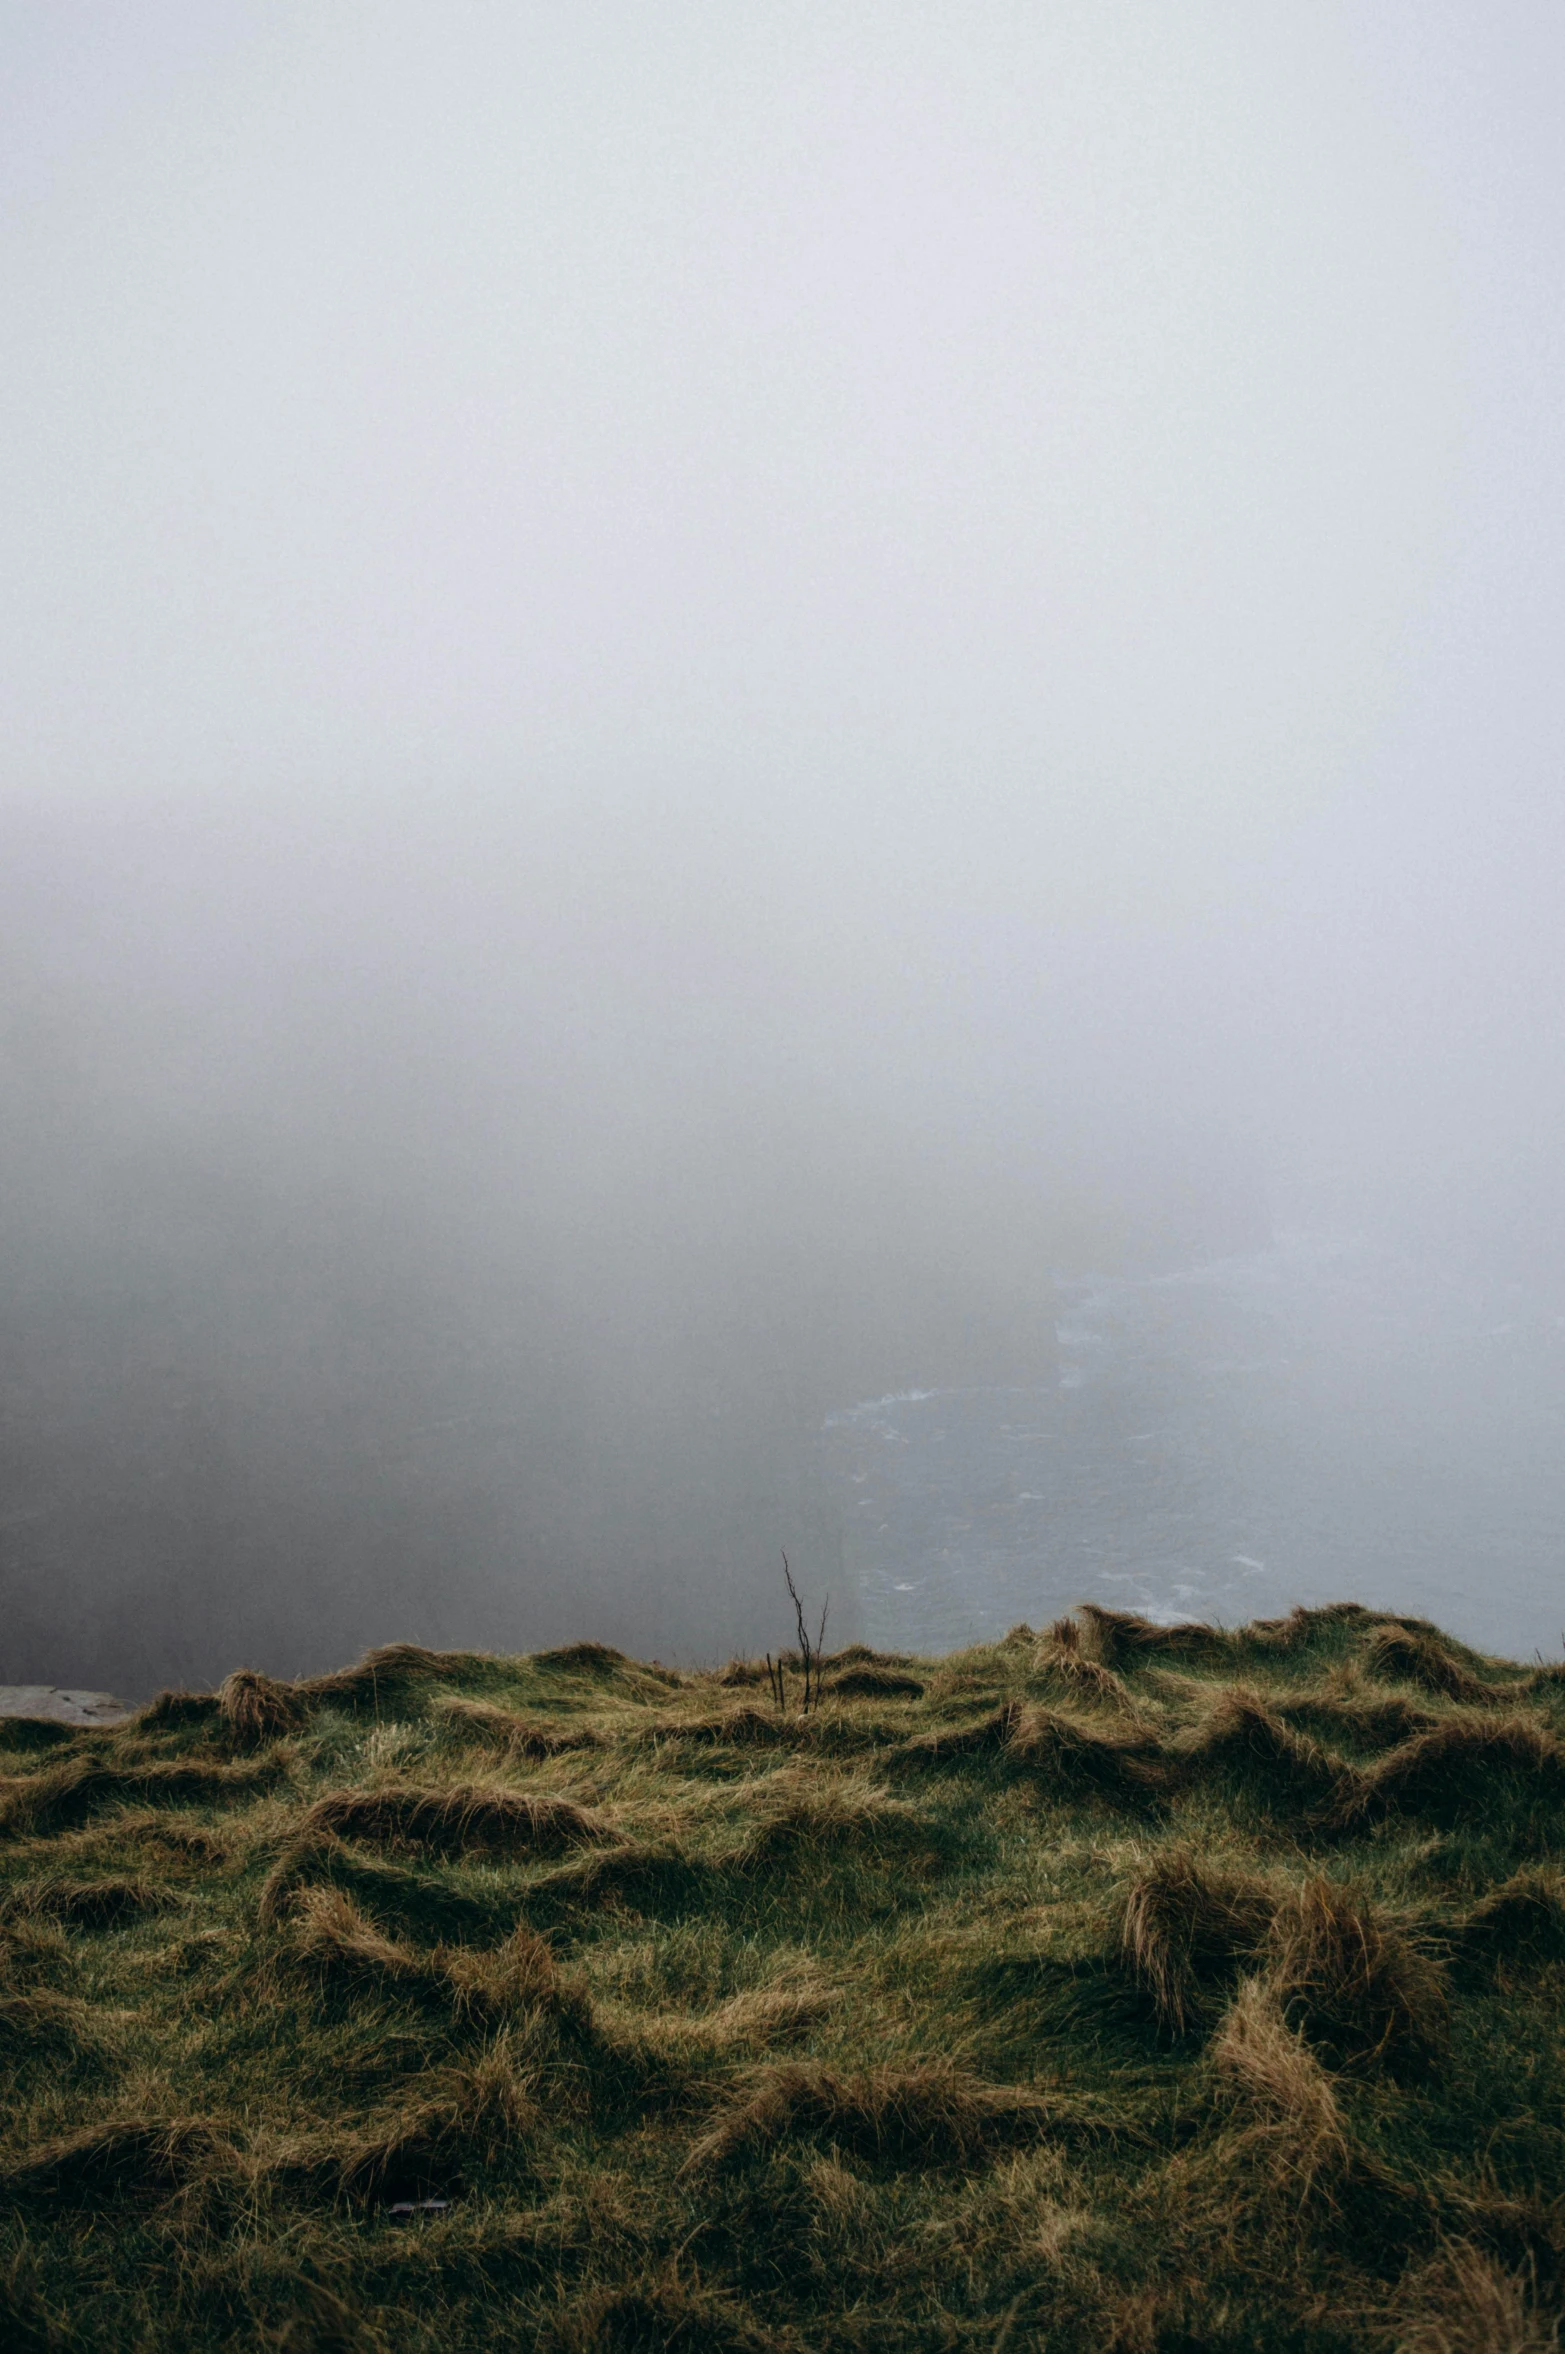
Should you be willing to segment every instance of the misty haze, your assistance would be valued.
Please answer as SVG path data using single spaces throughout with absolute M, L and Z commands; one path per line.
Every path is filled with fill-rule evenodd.
M 843 1641 L 943 1650 L 1087 1600 L 1226 1623 L 1345 1595 L 1519 1654 L 1559 1644 L 1565 1523 L 1565 1290 L 1559 434 L 1565 25 L 1536 6 L 705 8 L 95 6 L 3 11 L 0 932 L 0 1678 L 119 1692 L 326 1669 L 393 1638 L 515 1652 L 589 1636 L 647 1657 L 710 1663 L 786 1639 L 781 1553 Z

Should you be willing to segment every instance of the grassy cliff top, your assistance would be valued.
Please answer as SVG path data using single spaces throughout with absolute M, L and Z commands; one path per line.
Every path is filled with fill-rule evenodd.
M 241 1671 L 213 1695 L 166 1695 L 115 1731 L 0 1723 L 0 2341 L 6 2348 L 424 2350 L 1099 2349 L 1399 2349 L 1426 2354 L 1550 2348 L 1565 2287 L 1565 1671 L 1484 1660 L 1425 1625 L 1341 1605 L 1227 1633 L 1094 1610 L 943 1660 L 838 1652 L 807 1715 L 795 1666 L 781 1710 L 761 1665 L 679 1674 L 588 1644 L 517 1659 L 390 1648 L 341 1673 L 285 1686 Z

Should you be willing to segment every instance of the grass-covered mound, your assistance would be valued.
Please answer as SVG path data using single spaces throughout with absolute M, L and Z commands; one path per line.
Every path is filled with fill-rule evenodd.
M 758 1664 L 697 1676 L 637 1664 L 592 1644 L 515 1660 L 391 1648 L 342 1673 L 286 1686 L 240 1672 L 215 1695 L 167 1695 L 117 1731 L 0 1723 L 0 2341 L 6 2348 L 426 2350 L 1055 2349 L 1406 2349 L 1408 2354 L 1515 2354 L 1551 2346 L 1565 2287 L 1565 1677 L 1478 1658 L 1428 1627 L 1342 1606 L 1227 1633 L 1087 1610 L 1049 1630 L 939 1661 L 838 1654 L 814 1712 L 781 1711 Z

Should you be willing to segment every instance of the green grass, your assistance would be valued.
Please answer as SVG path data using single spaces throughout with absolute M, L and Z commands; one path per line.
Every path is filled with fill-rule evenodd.
M 683 1675 L 588 1645 L 518 1659 L 394 1649 L 292 1687 L 237 1673 L 214 1695 L 168 1695 L 116 1731 L 0 1725 L 0 2344 L 9 2349 L 485 2350 L 894 2350 L 1514 2354 L 1555 2346 L 1565 2266 L 1565 1674 L 1482 1659 L 1427 1627 L 1344 1606 L 1238 1630 L 1164 1629 L 1100 1610 L 944 1660 L 838 1655 L 816 1714 L 777 1713 L 759 1667 Z

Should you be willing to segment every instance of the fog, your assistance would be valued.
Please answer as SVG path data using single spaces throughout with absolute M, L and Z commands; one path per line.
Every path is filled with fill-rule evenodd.
M 1518 1643 L 1555 1640 L 1565 1363 L 1561 702 L 1565 26 L 1543 5 L 897 7 L 104 5 L 0 8 L 0 680 L 6 752 L 0 787 L 0 1678 L 144 1691 L 246 1662 L 292 1672 L 398 1637 L 522 1648 L 588 1634 L 671 1659 L 778 1641 L 781 1549 L 844 1636 L 956 1640 L 986 1622 L 972 1580 L 1038 1619 L 1074 1597 L 1069 1513 L 1125 1514 L 1129 1458 L 1062 1428 L 1040 1536 L 962 1552 L 987 1437 L 856 1521 L 896 1466 L 935 1462 L 912 1423 L 842 1449 L 864 1400 L 1065 1396 L 1080 1379 L 1081 1300 L 1164 1301 L 1202 1269 L 1374 1266 L 1330 1328 L 1276 1311 L 1300 1461 L 1353 1418 L 1352 1514 L 1300 1511 L 1275 1600 L 1351 1589 Z M 1165 1576 L 1126 1517 L 1108 1575 L 1152 1607 L 1215 1599 L 1192 1521 Z M 1406 1305 L 1440 1295 L 1534 1351 L 1503 1368 Z M 1214 1462 L 1261 1460 L 1271 1442 L 1208 1383 L 1200 1443 Z M 1161 1415 L 1188 1362 L 1135 1341 L 1113 1396 Z M 1421 1567 L 1429 1543 L 1483 1490 L 1459 1560 Z M 938 1610 L 908 1561 L 945 1561 Z

